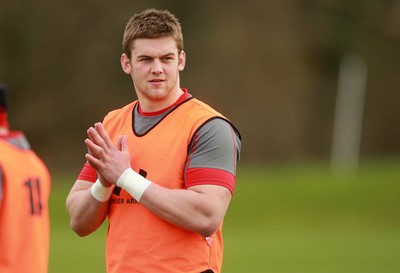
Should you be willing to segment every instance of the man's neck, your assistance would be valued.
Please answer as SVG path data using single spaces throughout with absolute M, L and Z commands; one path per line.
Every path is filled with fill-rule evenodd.
M 180 88 L 175 91 L 165 98 L 159 100 L 153 99 L 154 100 L 147 99 L 142 97 L 141 99 L 139 96 L 139 103 L 140 111 L 145 113 L 149 113 L 158 112 L 168 108 L 174 104 L 181 96 L 185 92 Z
M 25 136 L 21 131 L 8 131 L 10 132 L 6 135 L 0 135 L 0 139 L 1 139 L 11 144 L 12 145 L 24 150 L 28 150 L 31 148 L 30 145 Z
M 180 104 L 190 98 L 191 96 L 185 88 L 182 88 L 183 93 L 181 95 L 174 103 L 169 106 L 158 111 L 152 112 L 146 112 L 141 109 L 140 101 L 138 104 L 137 110 L 140 115 L 145 116 L 157 116 L 162 114 L 166 112 Z
M 0 137 L 5 136 L 7 136 L 9 133 L 9 129 L 6 127 L 4 127 L 0 126 Z

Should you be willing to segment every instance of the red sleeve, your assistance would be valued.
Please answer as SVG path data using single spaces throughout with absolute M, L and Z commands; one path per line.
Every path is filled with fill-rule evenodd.
M 91 182 L 95 182 L 97 179 L 97 174 L 95 170 L 87 163 L 85 163 L 78 177 L 78 180 L 83 180 Z
M 219 169 L 211 168 L 191 168 L 186 171 L 186 188 L 193 186 L 200 185 L 217 185 L 225 187 L 229 189 L 233 195 L 235 187 L 236 179 L 235 175 L 227 171 Z

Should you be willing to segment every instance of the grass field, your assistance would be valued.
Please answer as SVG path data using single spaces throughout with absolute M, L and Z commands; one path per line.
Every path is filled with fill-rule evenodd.
M 384 273 L 399 272 L 400 268 L 400 160 L 388 160 L 383 162 L 365 162 L 361 165 L 359 173 L 351 179 L 336 180 L 330 173 L 328 167 L 321 165 L 293 166 L 241 165 L 239 169 L 236 191 L 224 223 L 225 254 L 223 273 L 370 273 Z M 51 240 L 50 273 L 96 273 L 105 272 L 104 246 L 106 226 L 101 227 L 96 233 L 84 238 L 77 237 L 69 227 L 65 206 L 65 199 L 76 175 L 61 175 L 53 174 L 53 188 L 50 202 L 51 214 Z

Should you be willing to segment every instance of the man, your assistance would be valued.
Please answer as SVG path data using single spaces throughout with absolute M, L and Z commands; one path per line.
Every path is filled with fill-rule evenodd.
M 48 272 L 49 244 L 49 216 L 48 203 L 50 191 L 50 175 L 45 165 L 31 149 L 28 142 L 21 131 L 10 131 L 7 114 L 7 106 L 5 94 L 5 88 L 0 87 L 0 254 L 0 272 L 15 273 L 44 273 Z
M 219 113 L 190 95 L 187 90 L 180 87 L 179 73 L 184 69 L 186 60 L 180 23 L 170 12 L 151 9 L 135 15 L 128 22 L 124 32 L 121 65 L 124 72 L 131 76 L 138 100 L 108 114 L 101 123 L 97 123 L 87 131 L 89 137 L 85 141 L 88 151 L 85 164 L 67 199 L 67 206 L 73 230 L 80 236 L 88 235 L 97 229 L 108 216 L 109 226 L 106 242 L 106 253 L 107 273 L 136 272 L 186 272 L 221 272 L 223 248 L 221 231 L 222 223 L 235 188 L 236 164 L 239 158 L 240 146 L 240 135 L 233 125 Z

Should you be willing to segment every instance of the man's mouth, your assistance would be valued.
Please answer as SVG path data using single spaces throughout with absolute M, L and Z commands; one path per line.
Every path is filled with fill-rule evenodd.
M 153 79 L 151 80 L 150 81 L 150 82 L 155 83 L 164 82 L 164 80 L 162 79 Z

